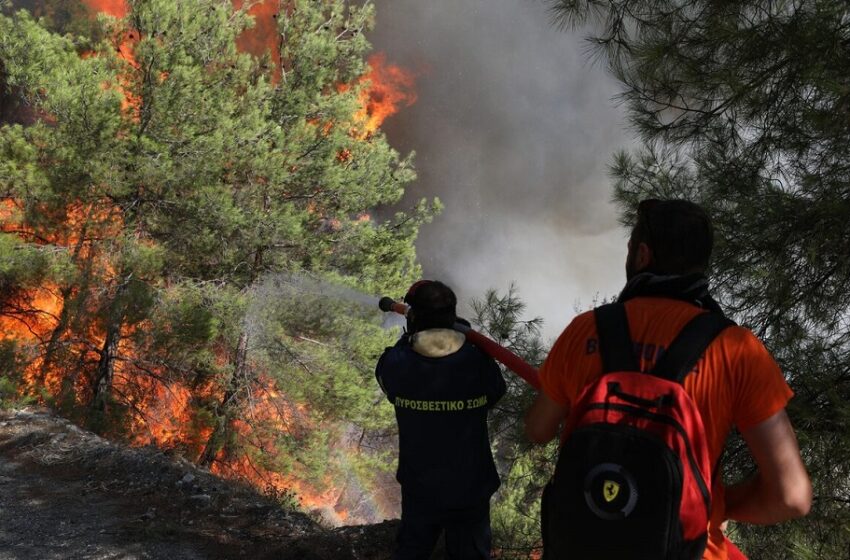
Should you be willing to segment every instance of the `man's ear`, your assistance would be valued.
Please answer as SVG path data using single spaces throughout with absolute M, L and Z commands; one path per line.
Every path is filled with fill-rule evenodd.
M 640 242 L 637 248 L 634 261 L 635 269 L 637 272 L 647 269 L 652 263 L 653 256 L 651 248 L 644 242 Z

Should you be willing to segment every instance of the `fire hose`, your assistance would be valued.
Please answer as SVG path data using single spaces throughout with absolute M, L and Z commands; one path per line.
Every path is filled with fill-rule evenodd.
M 540 386 L 537 369 L 529 364 L 516 354 L 464 323 L 456 322 L 453 326 L 454 330 L 463 333 L 469 341 L 491 357 L 513 371 L 534 388 L 539 390 Z M 394 312 L 403 316 L 407 315 L 408 307 L 405 303 L 397 302 L 389 297 L 382 297 L 379 302 L 379 308 L 385 312 Z
M 474 344 L 487 354 L 513 371 L 534 388 L 540 390 L 540 385 L 537 369 L 530 365 L 517 355 L 486 336 L 476 331 L 466 324 L 457 321 L 453 326 L 454 329 L 464 334 L 469 341 Z M 397 302 L 389 297 L 382 297 L 378 305 L 383 312 L 393 312 L 406 317 L 409 308 L 405 303 Z M 746 556 L 727 538 L 726 544 L 730 560 L 746 560 Z

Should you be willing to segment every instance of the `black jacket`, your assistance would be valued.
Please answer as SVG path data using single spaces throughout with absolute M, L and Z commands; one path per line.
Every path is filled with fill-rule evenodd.
M 487 426 L 487 411 L 504 395 L 506 388 L 501 372 L 495 361 L 463 338 L 462 334 L 446 329 L 433 329 L 420 332 L 412 337 L 403 336 L 394 347 L 387 348 L 377 364 L 376 376 L 389 401 L 394 405 L 399 431 L 399 461 L 397 475 L 407 507 L 415 502 L 417 510 L 437 512 L 478 506 L 489 499 L 500 483 L 491 452 Z

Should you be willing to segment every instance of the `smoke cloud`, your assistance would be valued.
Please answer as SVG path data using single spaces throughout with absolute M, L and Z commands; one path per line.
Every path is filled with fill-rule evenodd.
M 607 170 L 613 150 L 627 145 L 622 111 L 613 100 L 619 90 L 600 65 L 592 64 L 581 36 L 554 29 L 545 2 L 524 0 L 376 0 L 377 25 L 370 37 L 376 49 L 387 53 L 389 60 L 418 72 L 416 104 L 387 120 L 383 126 L 392 144 L 404 152 L 415 150 L 419 180 L 408 188 L 405 203 L 436 195 L 446 204 L 443 214 L 420 232 L 418 252 L 426 277 L 440 279 L 454 287 L 462 301 L 481 296 L 489 286 L 503 291 L 514 281 L 527 305 L 527 317 L 542 316 L 546 322 L 545 335 L 554 337 L 574 315 L 576 306 L 589 307 L 594 297 L 615 295 L 624 281 L 625 232 L 617 223 Z

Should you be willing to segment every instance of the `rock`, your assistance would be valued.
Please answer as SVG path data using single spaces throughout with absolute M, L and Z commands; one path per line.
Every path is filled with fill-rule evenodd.
M 203 504 L 205 505 L 210 503 L 212 499 L 211 495 L 205 494 L 198 494 L 190 496 L 190 500 L 196 503 Z

